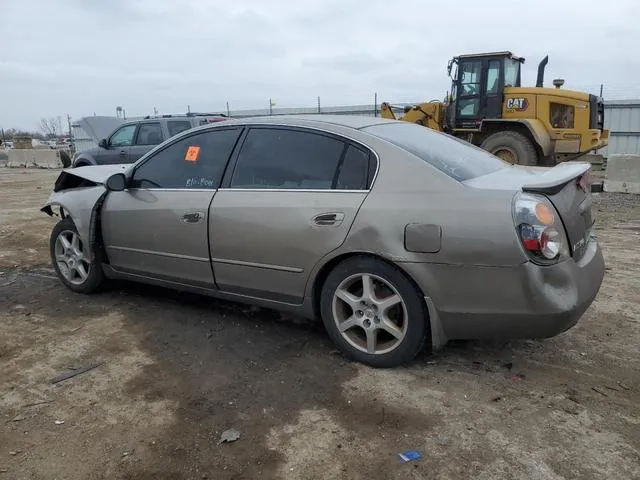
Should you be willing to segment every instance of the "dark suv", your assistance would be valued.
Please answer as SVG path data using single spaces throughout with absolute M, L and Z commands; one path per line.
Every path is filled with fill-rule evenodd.
M 95 165 L 130 163 L 134 162 L 157 145 L 177 134 L 194 127 L 210 123 L 226 120 L 226 116 L 215 114 L 188 114 L 186 115 L 165 115 L 157 117 L 149 117 L 124 123 L 111 133 L 109 137 L 100 141 L 99 146 L 79 152 L 75 156 L 72 163 L 72 167 Z

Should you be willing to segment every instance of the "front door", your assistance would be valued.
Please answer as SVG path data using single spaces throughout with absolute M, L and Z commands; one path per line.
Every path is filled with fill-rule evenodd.
M 122 126 L 111 135 L 108 140 L 108 149 L 101 149 L 99 157 L 97 160 L 98 164 L 113 164 L 128 163 L 129 154 L 129 150 L 132 145 L 137 126 L 135 123 Z
M 208 233 L 209 207 L 219 185 L 229 157 L 240 134 L 241 128 L 228 128 L 208 131 L 182 137 L 151 156 L 135 169 L 128 190 L 108 193 L 102 212 L 102 229 L 104 242 L 110 264 L 116 271 L 206 288 L 213 288 L 215 284 L 210 261 Z
M 133 163 L 153 148 L 164 140 L 160 122 L 149 122 L 147 123 L 141 123 L 138 127 L 135 140 L 129 150 L 128 161 L 129 163 Z
M 218 287 L 224 291 L 293 304 L 301 304 L 309 273 L 320 259 L 343 243 L 359 208 L 366 196 L 374 166 L 372 157 L 366 149 L 352 144 L 339 137 L 310 130 L 273 127 L 253 127 L 247 133 L 232 171 L 225 178 L 224 185 L 214 197 L 210 211 L 211 254 Z
M 464 58 L 459 61 L 457 81 L 455 83 L 455 89 L 457 96 L 455 107 L 455 128 L 475 130 L 479 128 L 482 120 L 486 118 L 490 119 L 501 118 L 502 114 L 503 93 L 504 87 L 503 58 L 495 58 L 478 57 L 474 58 Z
M 482 60 L 478 59 L 471 60 L 465 59 L 459 62 L 457 76 L 457 95 L 455 111 L 455 127 L 465 129 L 474 129 L 478 127 L 481 111 L 482 101 Z

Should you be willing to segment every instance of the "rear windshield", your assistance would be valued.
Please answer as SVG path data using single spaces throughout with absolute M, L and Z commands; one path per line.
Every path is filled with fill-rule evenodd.
M 481 149 L 455 137 L 440 133 L 420 125 L 404 122 L 391 122 L 367 127 L 362 130 L 367 132 L 390 142 L 413 154 L 459 182 L 482 176 L 510 166 L 511 165 Z

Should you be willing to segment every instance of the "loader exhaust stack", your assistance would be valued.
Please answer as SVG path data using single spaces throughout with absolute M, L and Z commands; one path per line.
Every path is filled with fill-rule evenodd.
M 545 56 L 540 63 L 538 67 L 536 86 L 537 87 L 543 87 L 544 80 L 544 76 L 545 68 L 548 62 L 548 56 Z

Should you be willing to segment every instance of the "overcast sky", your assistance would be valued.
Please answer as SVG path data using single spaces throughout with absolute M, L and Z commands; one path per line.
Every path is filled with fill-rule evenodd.
M 508 49 L 526 58 L 522 84 L 534 85 L 537 64 L 546 53 L 550 55 L 545 84 L 558 76 L 566 80 L 565 87 L 596 92 L 603 82 L 605 98 L 640 97 L 640 56 L 635 50 L 640 43 L 640 0 L 521 1 L 515 0 L 450 0 L 438 2 L 419 0 L 0 0 L 0 127 L 36 128 L 39 118 L 57 116 L 115 115 L 115 107 L 121 104 L 129 116 L 150 114 L 156 106 L 160 113 L 183 113 L 190 104 L 192 111 L 224 111 L 227 100 L 232 109 L 267 108 L 270 96 L 278 107 L 314 106 L 319 95 L 323 106 L 372 103 L 376 91 L 379 101 L 408 102 L 443 98 L 450 85 L 446 72 L 447 60 L 456 54 Z

